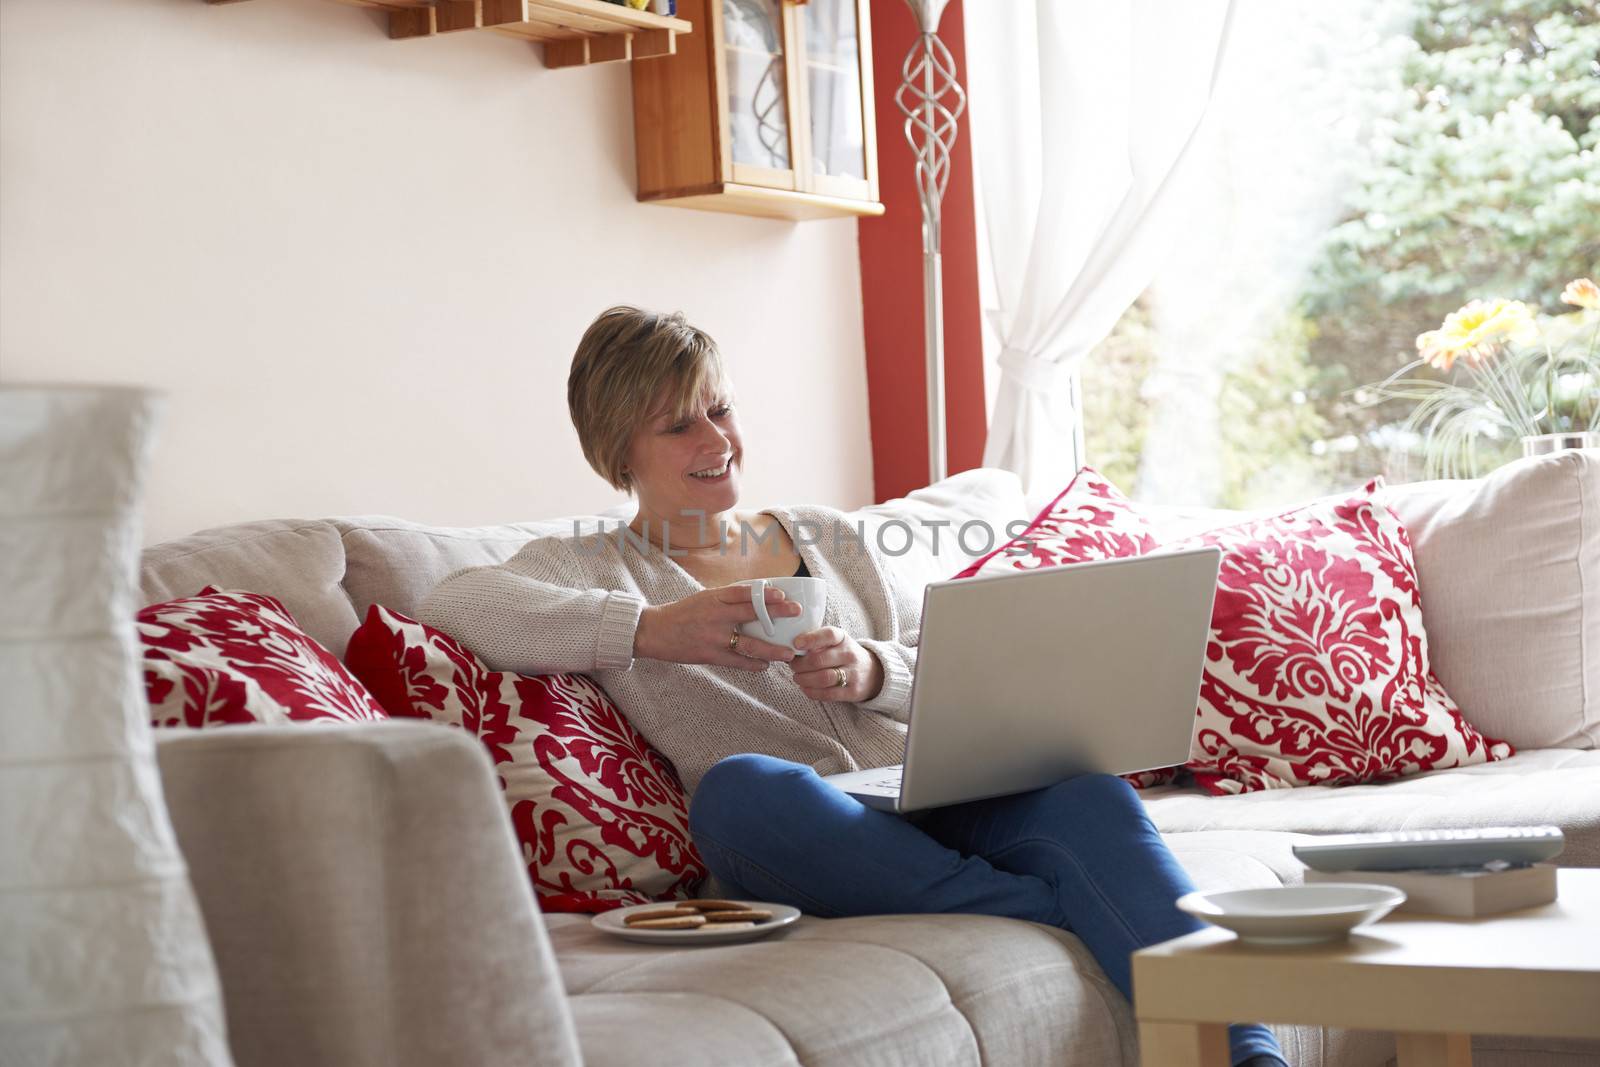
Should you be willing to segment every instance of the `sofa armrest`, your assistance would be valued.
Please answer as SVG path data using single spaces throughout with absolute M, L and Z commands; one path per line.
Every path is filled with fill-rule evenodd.
M 231 1043 L 238 1066 L 430 1067 L 441 1063 L 575 1065 L 580 1062 L 573 1023 L 554 958 L 486 755 L 473 739 L 456 730 L 424 723 L 392 722 L 357 726 L 233 727 L 159 734 L 158 757 L 171 817 L 195 886 L 221 974 Z

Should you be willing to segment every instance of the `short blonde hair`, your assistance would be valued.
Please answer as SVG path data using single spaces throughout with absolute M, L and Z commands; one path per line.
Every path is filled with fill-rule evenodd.
M 593 469 L 614 487 L 632 493 L 632 477 L 623 470 L 633 434 L 651 417 L 666 413 L 679 420 L 694 412 L 708 391 L 726 393 L 729 384 L 720 352 L 710 335 L 688 323 L 681 313 L 659 314 L 624 305 L 604 310 L 586 329 L 573 358 L 568 383 L 568 407 L 584 456 Z M 665 399 L 665 411 L 656 410 Z

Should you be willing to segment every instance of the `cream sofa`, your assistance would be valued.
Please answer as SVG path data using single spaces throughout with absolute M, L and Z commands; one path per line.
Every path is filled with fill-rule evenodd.
M 754 944 L 673 951 L 616 942 L 594 931 L 584 915 L 539 915 L 485 756 L 467 736 L 428 724 L 396 722 L 363 727 L 237 728 L 164 734 L 158 752 L 169 803 L 221 966 L 233 1046 L 239 1065 L 636 1064 L 660 1061 L 751 1065 L 1136 1064 L 1132 1012 L 1071 933 L 1015 921 L 955 914 L 802 921 L 793 931 Z M 1600 752 L 1582 735 L 1565 747 L 1524 751 L 1504 762 L 1372 786 L 1303 789 L 1217 799 L 1178 789 L 1151 791 L 1146 803 L 1179 858 L 1202 888 L 1272 886 L 1301 878 L 1289 850 L 1298 833 L 1484 823 L 1559 823 L 1570 836 L 1563 864 L 1600 866 Z M 504 559 L 529 538 L 571 530 L 571 520 L 469 529 L 435 528 L 384 518 L 249 522 L 148 548 L 142 574 L 147 602 L 190 593 L 209 583 L 279 596 L 309 631 L 338 653 L 371 602 L 409 613 L 432 584 L 455 567 Z M 977 470 L 860 514 L 868 521 L 983 518 L 998 524 L 1032 512 L 1011 475 Z M 1394 1056 L 1389 1035 L 1290 1026 L 1277 1028 L 1292 1064 L 1378 1066 Z M 1582 608 L 1594 609 L 1600 574 L 1600 460 L 1570 460 L 1579 496 L 1572 561 Z M 1577 1063 L 1597 1050 L 1489 1037 L 1478 1040 L 1479 1064 Z M 1399 490 L 1391 501 L 1415 532 L 1450 517 L 1459 486 Z M 895 562 L 915 581 L 943 577 L 963 565 L 947 529 L 939 557 L 925 544 Z M 1589 700 L 1600 652 L 1578 620 L 1576 693 Z M 1425 597 L 1460 546 L 1417 541 Z M 1174 527 L 1214 521 L 1218 516 L 1171 516 Z M 1565 567 L 1559 545 L 1536 566 Z

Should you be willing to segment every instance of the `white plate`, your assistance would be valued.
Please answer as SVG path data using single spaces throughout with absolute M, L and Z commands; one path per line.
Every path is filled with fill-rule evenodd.
M 1326 884 L 1187 894 L 1177 900 L 1179 909 L 1209 923 L 1234 931 L 1244 941 L 1267 944 L 1307 944 L 1343 940 L 1356 927 L 1381 919 L 1406 899 L 1405 892 L 1388 886 L 1360 884 Z
M 592 923 L 597 929 L 626 940 L 644 943 L 670 943 L 683 945 L 704 944 L 726 944 L 752 940 L 766 936 L 797 921 L 802 914 L 798 909 L 780 904 L 738 900 L 747 907 L 772 912 L 773 920 L 748 927 L 724 927 L 714 922 L 694 929 L 676 930 L 628 928 L 625 923 L 626 917 L 634 912 L 659 910 L 670 907 L 672 902 L 650 903 L 611 910 L 594 915 Z

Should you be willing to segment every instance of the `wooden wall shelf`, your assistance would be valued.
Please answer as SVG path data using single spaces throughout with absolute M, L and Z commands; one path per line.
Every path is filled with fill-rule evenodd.
M 420 37 L 465 30 L 489 30 L 543 44 L 545 66 L 555 68 L 674 55 L 677 36 L 694 30 L 690 22 L 599 0 L 338 0 L 342 3 L 387 11 L 389 36 L 398 39 Z M 211 4 L 230 3 L 236 0 L 206 0 Z
M 632 66 L 638 200 L 665 205 L 796 220 L 883 215 L 879 193 L 869 0 L 677 0 L 677 10 L 698 28 L 669 58 Z

